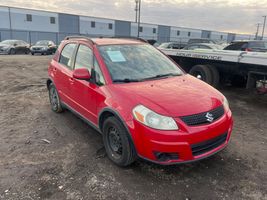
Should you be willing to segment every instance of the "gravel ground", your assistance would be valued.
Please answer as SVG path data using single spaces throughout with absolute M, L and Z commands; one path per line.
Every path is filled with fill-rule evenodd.
M 48 96 L 45 84 L 47 76 L 47 65 L 51 57 L 43 56 L 17 55 L 13 56 L 0 56 L 0 152 L 0 199 L 58 199 L 134 199 L 171 199 L 179 200 L 220 199 L 267 199 L 267 102 L 266 97 L 255 95 L 243 89 L 226 88 L 221 91 L 229 98 L 235 121 L 231 142 L 225 150 L 207 159 L 191 164 L 171 166 L 160 166 L 140 160 L 127 168 L 120 168 L 116 166 L 106 157 L 101 136 L 84 122 L 68 111 L 61 114 L 53 113 L 49 107 Z

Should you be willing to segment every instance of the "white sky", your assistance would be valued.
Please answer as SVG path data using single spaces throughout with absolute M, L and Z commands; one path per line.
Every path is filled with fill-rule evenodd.
M 142 0 L 141 22 L 178 26 L 231 32 L 241 33 L 256 34 L 256 23 L 263 23 L 263 15 L 267 15 L 267 0 Z M 0 0 L 0 5 L 29 8 L 39 9 L 60 12 L 92 16 L 133 21 L 135 20 L 135 14 L 134 10 L 135 6 L 135 0 L 85 0 L 81 1 L 73 0 L 10 0 Z

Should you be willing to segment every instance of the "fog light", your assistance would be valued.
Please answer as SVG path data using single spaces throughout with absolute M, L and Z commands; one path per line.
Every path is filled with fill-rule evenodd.
M 154 154 L 157 160 L 161 162 L 163 162 L 171 160 L 178 160 L 179 158 L 178 153 L 170 153 L 158 152 L 154 152 Z

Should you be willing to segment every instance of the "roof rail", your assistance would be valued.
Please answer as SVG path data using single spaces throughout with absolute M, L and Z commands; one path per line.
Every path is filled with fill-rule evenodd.
M 148 43 L 148 41 L 144 39 L 138 37 L 128 36 L 114 36 L 110 38 L 126 39 L 129 39 L 141 41 L 147 43 Z
M 93 44 L 95 44 L 95 42 L 90 38 L 86 36 L 76 35 L 78 36 L 73 35 L 75 36 L 68 36 L 64 38 L 64 40 L 77 39 L 84 39 L 92 43 Z

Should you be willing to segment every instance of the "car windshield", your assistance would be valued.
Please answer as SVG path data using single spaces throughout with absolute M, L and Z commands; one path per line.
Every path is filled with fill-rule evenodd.
M 211 44 L 207 45 L 213 49 L 216 49 L 219 50 L 224 48 L 220 45 L 214 44 Z
M 168 48 L 171 43 L 161 43 L 163 44 L 159 45 L 159 48 Z
M 174 64 L 174 63 L 154 47 L 150 45 L 144 44 L 137 45 L 116 45 L 100 46 L 99 50 L 111 75 L 113 82 L 124 82 L 143 81 L 153 79 L 157 79 L 165 77 L 174 76 L 178 76 L 184 73 Z
M 49 41 L 39 41 L 35 43 L 37 44 L 35 45 L 46 46 L 49 44 Z
M 16 42 L 18 41 L 12 40 L 5 40 L 1 42 L 1 44 L 12 45 Z

